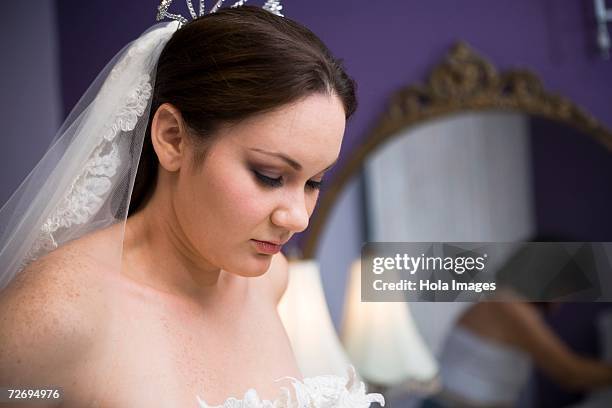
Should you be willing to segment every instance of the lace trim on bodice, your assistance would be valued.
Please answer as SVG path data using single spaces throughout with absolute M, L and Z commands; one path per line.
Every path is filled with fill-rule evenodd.
M 332 375 L 325 375 L 308 378 L 301 381 L 292 377 L 284 377 L 275 381 L 290 379 L 294 390 L 293 396 L 288 387 L 282 387 L 280 396 L 273 401 L 260 399 L 255 389 L 249 389 L 244 395 L 243 399 L 229 398 L 221 405 L 215 406 L 210 406 L 198 396 L 197 399 L 201 408 L 369 408 L 372 403 L 377 402 L 383 407 L 385 403 L 384 397 L 380 394 L 374 393 L 367 394 L 364 383 L 360 381 L 352 365 L 348 370 L 348 376 L 344 377 Z

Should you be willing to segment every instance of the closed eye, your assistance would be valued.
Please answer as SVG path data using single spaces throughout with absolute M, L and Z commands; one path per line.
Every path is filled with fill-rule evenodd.
M 262 174 L 256 171 L 252 171 L 260 182 L 267 186 L 274 187 L 278 187 L 282 186 L 282 177 L 274 178 L 269 177 Z
M 266 186 L 271 187 L 279 187 L 283 185 L 282 177 L 274 178 L 269 177 L 262 174 L 254 170 L 253 172 L 259 181 Z M 315 190 L 319 190 L 322 185 L 322 181 L 318 181 L 308 180 L 305 185 L 310 189 Z

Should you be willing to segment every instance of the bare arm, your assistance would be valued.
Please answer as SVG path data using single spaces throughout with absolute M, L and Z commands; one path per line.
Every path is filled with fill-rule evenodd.
M 73 379 L 80 363 L 86 356 L 90 347 L 92 328 L 91 316 L 87 318 L 86 309 L 80 299 L 81 293 L 76 281 L 65 278 L 67 265 L 63 265 L 56 257 L 52 256 L 32 264 L 24 271 L 4 290 L 0 294 L 0 382 L 3 386 L 26 387 L 46 387 L 61 386 L 66 393 L 74 386 Z
M 500 308 L 503 317 L 508 323 L 508 327 L 515 333 L 514 337 L 517 345 L 530 354 L 537 365 L 552 378 L 560 384 L 570 389 L 581 390 L 589 390 L 612 385 L 612 364 L 605 363 L 578 355 L 568 348 L 546 325 L 533 306 L 525 303 L 503 303 Z

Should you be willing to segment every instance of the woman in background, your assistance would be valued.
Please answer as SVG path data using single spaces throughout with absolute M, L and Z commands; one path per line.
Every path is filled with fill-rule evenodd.
M 612 386 L 612 364 L 580 356 L 571 350 L 548 328 L 537 307 L 531 303 L 516 301 L 478 303 L 472 306 L 460 317 L 455 328 L 449 334 L 440 358 L 440 372 L 443 390 L 434 400 L 426 403 L 423 407 L 514 407 L 530 376 L 534 364 L 561 386 L 569 390 L 592 390 Z
M 576 354 L 549 328 L 543 317 L 543 313 L 555 307 L 556 303 L 536 302 L 525 302 L 525 296 L 534 299 L 549 298 L 578 292 L 584 288 L 580 268 L 568 269 L 576 263 L 566 263 L 563 275 L 559 275 L 552 263 L 546 259 L 563 260 L 567 252 L 561 247 L 550 244 L 520 248 L 497 273 L 497 281 L 502 289 L 492 302 L 477 303 L 469 307 L 460 317 L 446 340 L 441 356 L 440 365 L 443 391 L 432 400 L 425 403 L 426 407 L 444 406 L 479 407 L 515 407 L 528 381 L 534 365 L 564 389 L 586 391 L 612 386 L 612 363 L 602 362 Z M 541 236 L 530 240 L 534 242 L 572 242 L 572 240 L 555 237 Z M 537 266 L 537 271 L 533 270 L 528 265 Z M 537 272 L 541 279 L 534 278 Z

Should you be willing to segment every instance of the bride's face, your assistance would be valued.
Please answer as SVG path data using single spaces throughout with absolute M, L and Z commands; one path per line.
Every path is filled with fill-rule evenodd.
M 226 271 L 245 276 L 258 276 L 269 268 L 272 256 L 257 240 L 283 244 L 295 233 L 303 231 L 307 227 L 319 194 L 318 185 L 327 170 L 338 158 L 345 127 L 345 113 L 340 99 L 336 95 L 315 94 L 270 113 L 263 114 L 219 131 L 200 166 L 194 167 L 191 160 L 185 162 L 189 171 L 180 170 L 172 201 L 182 233 L 189 244 L 207 262 Z

